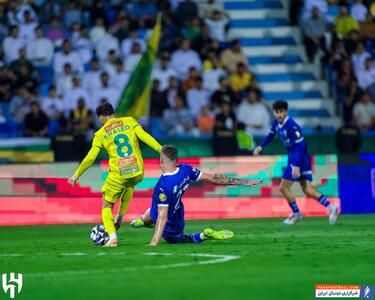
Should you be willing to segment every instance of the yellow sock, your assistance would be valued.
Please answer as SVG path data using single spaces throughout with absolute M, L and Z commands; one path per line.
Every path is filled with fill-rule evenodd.
M 134 189 L 133 187 L 128 187 L 122 196 L 121 199 L 121 203 L 119 208 L 118 215 L 123 216 L 127 210 L 128 207 L 133 196 Z
M 108 207 L 104 208 L 102 208 L 102 218 L 103 222 L 106 232 L 110 235 L 111 239 L 115 237 L 113 236 L 117 233 L 116 232 L 114 225 L 114 221 L 112 211 L 112 209 Z

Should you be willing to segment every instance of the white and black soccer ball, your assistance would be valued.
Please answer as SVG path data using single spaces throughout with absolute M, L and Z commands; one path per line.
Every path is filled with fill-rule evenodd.
M 108 234 L 105 230 L 104 225 L 100 224 L 93 227 L 90 234 L 90 237 L 92 241 L 95 245 L 101 246 L 105 244 L 109 241 L 110 238 Z

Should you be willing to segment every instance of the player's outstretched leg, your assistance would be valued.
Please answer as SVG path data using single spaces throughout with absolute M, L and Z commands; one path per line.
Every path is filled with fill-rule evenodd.
M 144 221 L 142 220 L 142 216 L 138 218 L 133 220 L 133 221 L 130 222 L 130 225 L 135 228 L 140 228 L 145 227 Z
M 293 181 L 283 179 L 281 183 L 280 191 L 287 200 L 289 205 L 293 212 L 288 218 L 283 221 L 283 224 L 288 225 L 292 225 L 294 224 L 303 218 L 303 216 L 300 212 L 298 206 L 296 202 L 295 197 L 290 188 L 292 187 Z
M 338 205 L 329 202 L 327 198 L 322 194 L 313 188 L 312 189 L 310 181 L 301 181 L 301 186 L 304 193 L 308 196 L 315 199 L 316 200 L 327 208 L 329 216 L 329 224 L 332 225 L 336 223 L 338 215 Z
M 220 240 L 229 239 L 233 238 L 234 234 L 232 231 L 228 230 L 224 230 L 216 231 L 211 228 L 205 228 L 203 232 L 205 238 L 207 239 Z
M 107 202 L 104 197 L 104 195 L 103 195 L 102 216 L 103 224 L 105 228 L 106 231 L 110 237 L 110 240 L 103 246 L 106 247 L 117 247 L 118 245 L 118 241 L 116 232 L 114 224 L 113 214 L 112 211 L 113 207 L 113 203 Z
M 150 209 L 147 209 L 145 213 L 140 217 L 132 221 L 131 221 L 130 225 L 135 228 L 140 228 L 144 227 L 153 228 L 155 224 L 154 223 L 150 215 Z
M 190 234 L 184 234 L 184 242 L 187 243 L 200 243 L 207 239 L 205 238 L 204 233 L 192 233 Z

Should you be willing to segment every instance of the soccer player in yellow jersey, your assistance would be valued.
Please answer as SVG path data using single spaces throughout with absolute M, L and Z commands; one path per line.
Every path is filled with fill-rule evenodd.
M 103 224 L 111 239 L 104 245 L 107 247 L 114 247 L 118 246 L 118 242 L 116 230 L 119 228 L 124 214 L 128 207 L 133 195 L 135 185 L 139 183 L 143 178 L 144 174 L 144 169 L 142 156 L 137 139 L 140 139 L 160 154 L 162 147 L 152 136 L 145 132 L 138 122 L 134 118 L 128 117 L 116 117 L 112 105 L 108 103 L 103 103 L 97 107 L 96 112 L 101 121 L 104 125 L 96 132 L 92 143 L 92 147 L 74 174 L 69 180 L 73 188 L 79 178 L 95 161 L 101 149 L 105 149 L 108 153 L 109 157 L 109 174 L 102 188 L 103 197 L 102 214 Z M 114 222 L 112 209 L 117 200 L 121 198 L 121 206 Z

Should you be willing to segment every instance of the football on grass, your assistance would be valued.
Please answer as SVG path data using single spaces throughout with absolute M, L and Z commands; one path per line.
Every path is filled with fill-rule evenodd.
M 105 230 L 104 225 L 100 224 L 93 227 L 90 234 L 90 237 L 92 241 L 95 245 L 101 246 L 105 244 L 106 244 L 109 239 L 109 236 Z

